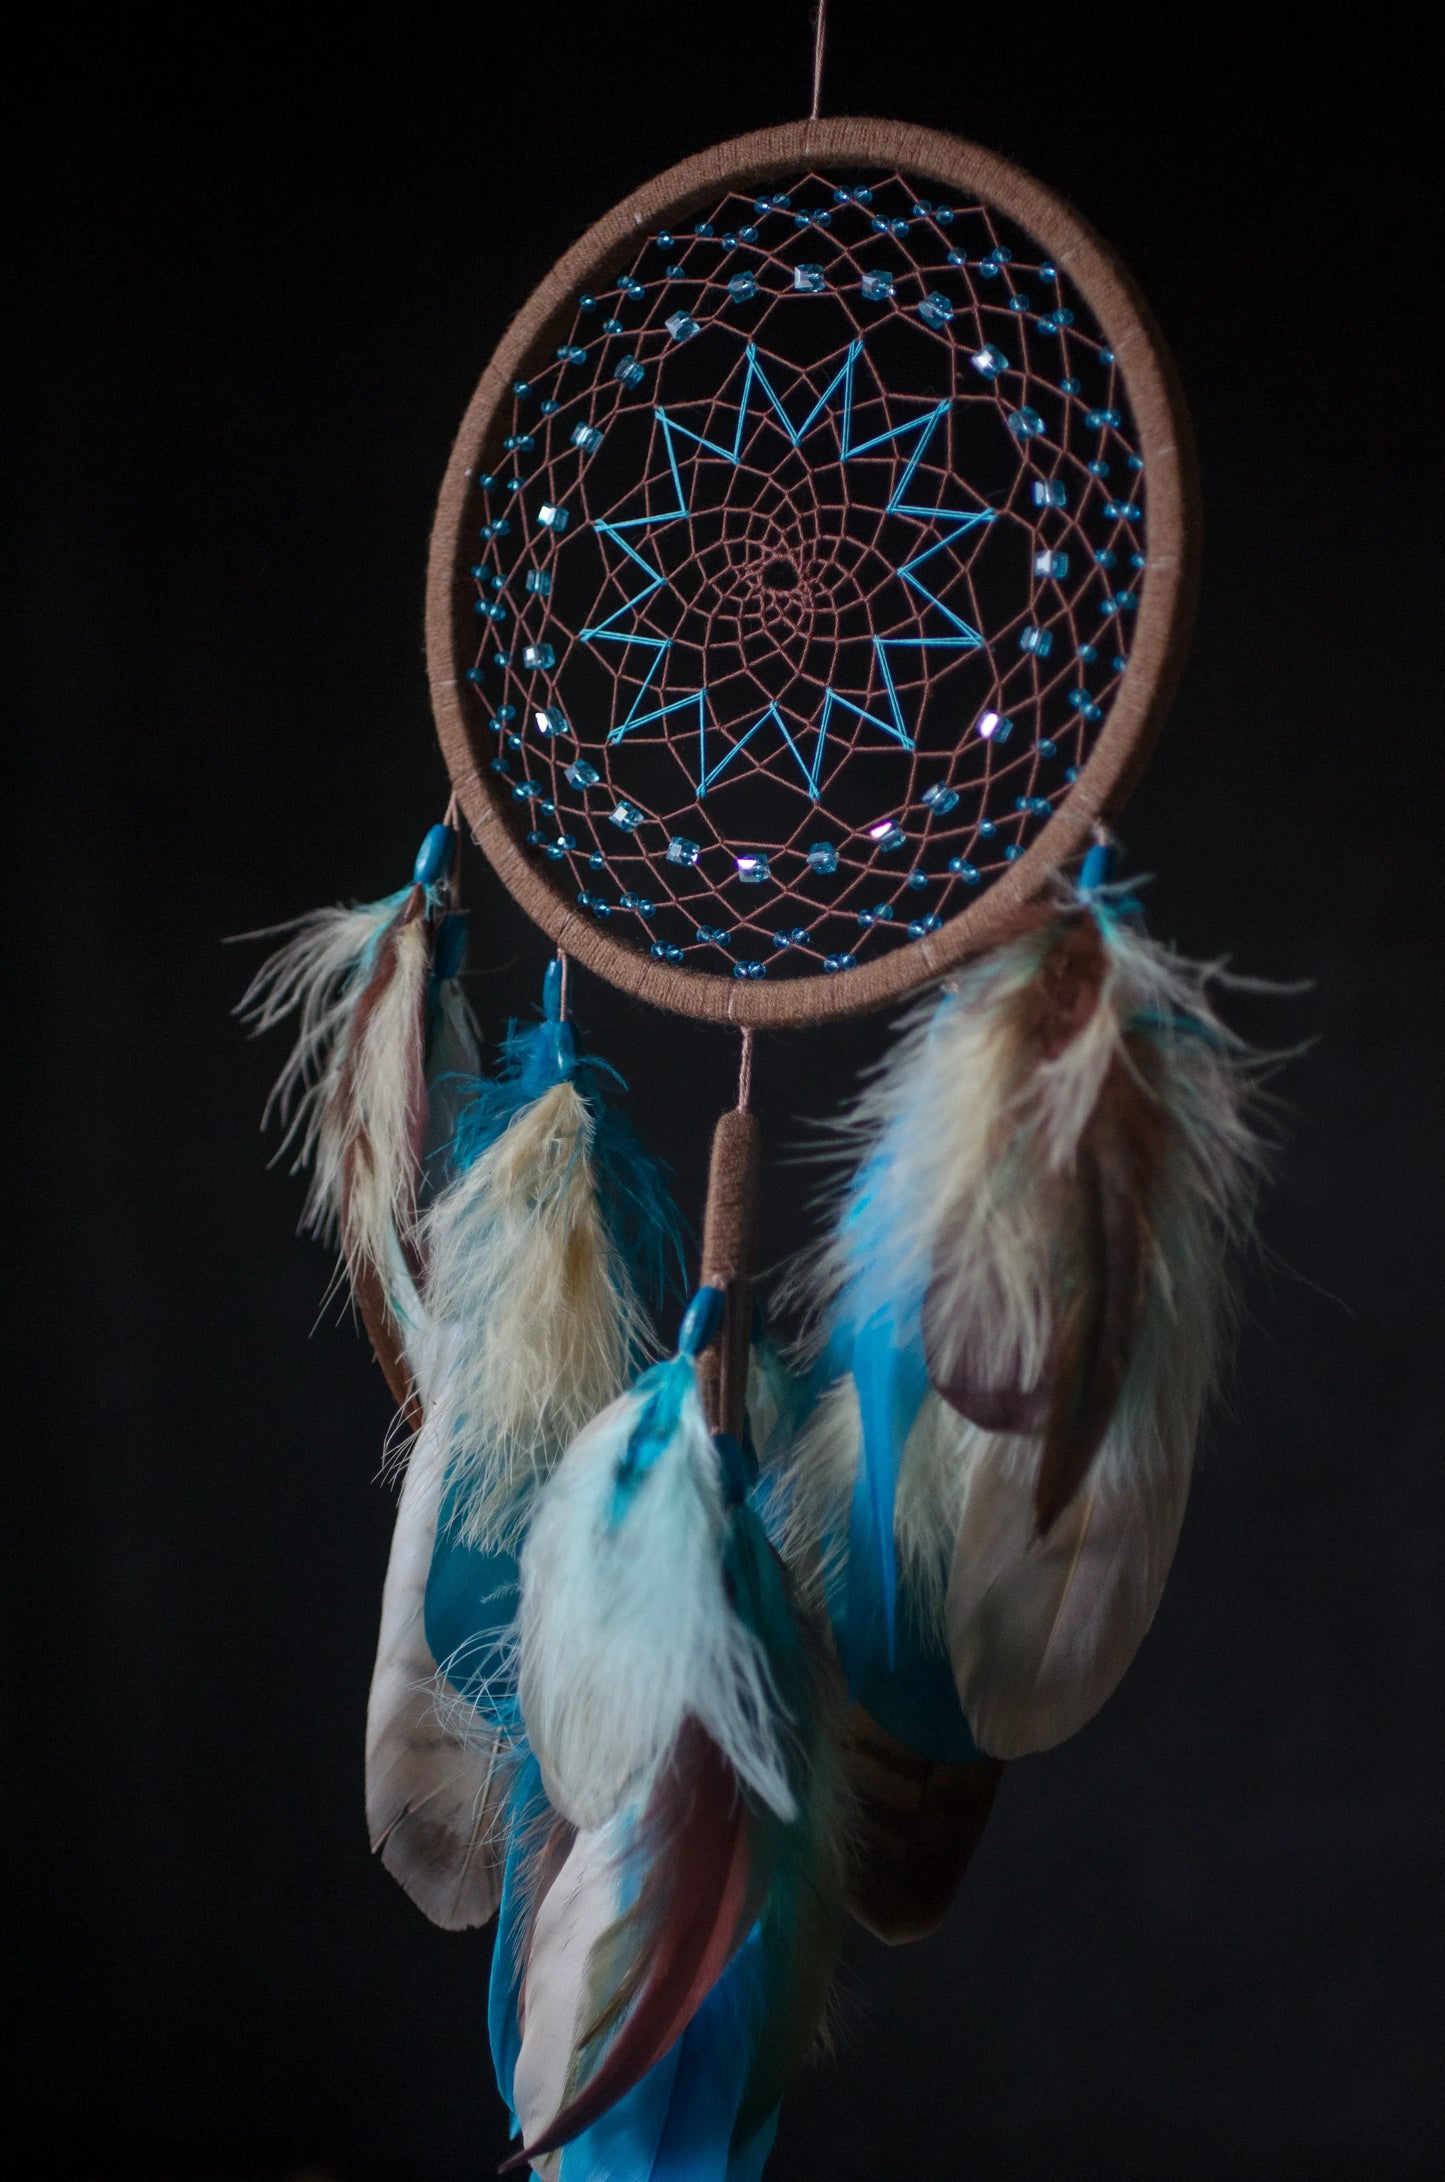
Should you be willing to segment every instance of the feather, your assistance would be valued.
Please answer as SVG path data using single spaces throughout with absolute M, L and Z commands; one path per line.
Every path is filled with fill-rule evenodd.
M 379 903 L 350 910 L 326 910 L 298 920 L 285 944 L 260 968 L 238 1010 L 254 1031 L 268 1030 L 292 1012 L 298 1017 L 298 1036 L 266 1110 L 279 1113 L 298 1168 L 311 1169 L 303 1225 L 312 1232 L 337 1237 L 359 1311 L 398 1401 L 408 1401 L 405 1350 L 410 1327 L 405 1312 L 421 1267 L 413 1231 L 427 1114 L 426 1074 L 428 1030 L 455 1016 L 457 1001 L 440 992 L 433 971 L 434 945 L 457 849 L 454 830 L 433 827 L 418 857 L 413 885 Z M 461 952 L 453 941 L 444 984 L 450 986 Z
M 600 1835 L 580 1832 L 568 1866 L 576 1864 L 577 1890 L 550 1921 L 543 1903 L 528 1971 L 517 2093 L 525 2147 L 508 2165 L 535 2162 L 581 2133 L 637 2084 L 675 2043 L 737 1948 L 750 1919 L 746 1810 L 730 1767 L 705 1731 L 688 1721 L 667 1771 L 658 1778 L 636 1833 L 616 1821 Z M 534 2103 L 537 2124 L 529 2127 L 522 2104 L 529 2094 L 553 2094 L 559 2072 L 568 2095 L 560 2107 Z M 531 2010 L 545 1995 L 548 2008 L 536 2044 L 546 2063 L 531 2059 Z M 570 2023 L 571 2038 L 565 2070 L 559 2070 L 558 2026 Z M 635 1900 L 618 1912 L 631 1873 L 641 1870 Z M 560 2005 L 550 1990 L 554 1983 L 568 1995 Z M 600 1922 L 601 1907 L 610 1900 L 611 1916 Z
M 604 2115 L 607 2147 L 627 2146 L 629 2172 L 672 2174 L 663 2152 L 702 2137 L 721 2177 L 730 2153 L 756 2140 L 819 2030 L 841 1921 L 843 1863 L 836 1672 L 801 1615 L 782 1567 L 752 1509 L 736 1503 L 728 1519 L 722 1562 L 734 1610 L 765 1652 L 777 1698 L 796 1725 L 786 1750 L 793 1811 L 787 1819 L 748 1795 L 721 1750 L 697 1720 L 689 1716 L 639 1818 L 620 1813 L 600 1832 L 576 1836 L 577 1902 L 540 1915 L 528 1972 L 517 2089 L 525 2158 L 539 2162 L 563 2143 L 591 2152 Z M 618 1914 L 604 1925 L 595 1892 L 581 1881 L 606 1855 Z M 704 2092 L 694 2074 L 719 2065 L 719 2050 L 728 2052 L 727 2073 Z M 571 2051 L 564 2064 L 558 2037 L 560 2025 L 571 2025 Z M 546 1996 L 546 2014 L 533 2018 L 533 1993 Z M 553 1979 L 568 1984 L 566 2003 L 557 2006 Z M 710 2026 L 687 2048 L 702 2010 Z M 577 1932 L 586 1932 L 586 1962 L 581 1965 Z
M 422 1221 L 429 1309 L 465 1335 L 452 1388 L 448 1473 L 461 1535 L 481 1547 L 513 1547 L 524 1527 L 531 1498 L 571 1440 L 618 1395 L 656 1346 L 648 1303 L 660 1300 L 661 1266 L 677 1227 L 661 1172 L 599 1093 L 606 1070 L 578 1056 L 570 1025 L 554 1015 L 530 1031 L 510 1033 L 498 1079 L 470 1087 L 450 1149 L 456 1177 L 435 1199 Z
M 689 1714 L 711 1735 L 749 1792 L 786 1818 L 793 1810 L 764 1649 L 729 1604 L 721 1564 L 724 1512 L 718 1457 L 704 1419 L 690 1356 L 656 1366 L 582 1433 L 539 1495 L 521 1557 L 520 1698 L 529 1736 L 553 1804 L 580 1828 L 599 1827 L 628 1800 L 645 1804 Z
M 822 1323 L 809 1417 L 787 1458 L 790 1550 L 846 1564 L 849 1604 L 829 1587 L 852 1688 L 861 1689 L 859 1659 L 876 1655 L 876 1528 L 886 1516 L 920 1629 L 946 1630 L 959 1694 L 977 1745 L 998 1758 L 1045 1746 L 1083 1723 L 1114 1688 L 1152 1618 L 1178 1535 L 1200 1417 L 1228 1322 L 1227 1251 L 1249 1227 L 1259 1155 L 1247 1113 L 1255 1062 L 1218 1022 L 1209 993 L 1212 977 L 1148 939 L 1130 905 L 1082 890 L 976 965 L 910 1031 L 846 1124 L 862 1145 L 860 1172 L 835 1233 L 809 1269 Z
M 425 1598 L 441 1502 L 443 1463 L 435 1424 L 426 1423 L 412 1446 L 393 1535 L 383 1598 L 380 1636 L 368 1707 L 366 1749 L 366 1808 L 371 1847 L 430 1920 L 450 1930 L 487 1923 L 496 1909 L 499 1887 L 496 1840 L 505 1740 L 496 1727 L 479 1738 L 448 1704 L 425 1627 Z

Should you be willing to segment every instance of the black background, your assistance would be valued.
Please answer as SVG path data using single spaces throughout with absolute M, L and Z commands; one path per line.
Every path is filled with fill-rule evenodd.
M 26 791 L 7 810 L 15 1095 L 5 1253 L 18 1384 L 9 1409 L 5 1793 L 19 1978 L 6 2137 L 38 2129 L 30 2171 L 64 2176 L 326 2174 L 434 2182 L 489 2173 L 504 2140 L 482 2035 L 488 1939 L 433 1932 L 367 1855 L 360 1796 L 362 1720 L 391 1507 L 375 1480 L 389 1403 L 349 1326 L 314 1322 L 327 1266 L 292 1235 L 298 1186 L 267 1165 L 254 1125 L 281 1050 L 248 1046 L 227 1016 L 255 957 L 219 941 L 314 903 L 391 889 L 444 798 L 419 650 L 425 536 L 452 431 L 507 317 L 580 228 L 651 172 L 712 140 L 799 113 L 807 90 L 806 8 L 743 0 L 723 9 L 641 6 L 361 14 L 56 13 L 37 62 L 12 62 L 22 234 L 10 302 L 8 736 Z M 973 1873 L 942 1934 L 912 1951 L 850 1947 L 837 2052 L 790 2099 L 770 2177 L 1395 2177 L 1438 2171 L 1442 1692 L 1442 1093 L 1438 89 L 1420 64 L 1423 11 L 1114 10 L 925 9 L 836 0 L 826 105 L 953 127 L 1017 158 L 1077 203 L 1133 265 L 1175 349 L 1198 419 L 1208 520 L 1202 620 L 1176 715 L 1123 829 L 1161 935 L 1310 992 L 1242 1007 L 1252 1035 L 1306 1048 L 1280 1079 L 1288 1107 L 1230 1410 L 1209 1434 L 1172 1584 L 1137 1666 L 1099 1720 L 1061 1751 L 1011 1769 Z M 696 1207 L 711 1116 L 730 1094 L 734 1045 L 582 983 L 581 1006 Z M 869 1023 L 761 1047 L 758 1096 L 775 1155 L 836 1100 L 884 1034 Z M 472 879 L 480 1009 L 490 1031 L 534 994 L 545 950 L 478 865 Z M 772 1258 L 804 1233 L 808 1175 L 774 1158 L 764 1240 Z

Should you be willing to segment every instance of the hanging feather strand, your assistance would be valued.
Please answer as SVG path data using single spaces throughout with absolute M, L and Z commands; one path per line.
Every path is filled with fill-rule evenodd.
M 650 1314 L 665 1294 L 670 1258 L 679 1264 L 678 1223 L 662 1172 L 603 1093 L 618 1081 L 603 1064 L 578 1052 L 572 1027 L 561 1015 L 561 970 L 549 970 L 543 1023 L 509 1033 L 497 1079 L 477 1085 L 461 1111 L 450 1155 L 456 1176 L 426 1213 L 420 1234 L 428 1265 L 427 1302 L 435 1319 L 461 1333 L 457 1367 L 444 1395 L 449 1406 L 448 1475 L 455 1523 L 465 1541 L 490 1549 L 517 1545 L 532 1496 L 572 1440 L 616 1399 L 657 1346 Z
M 1153 1616 L 1178 1536 L 1200 1418 L 1230 1319 L 1227 1254 L 1249 1229 L 1260 1152 L 1247 1113 L 1257 1065 L 1220 1022 L 1209 995 L 1215 973 L 1187 964 L 1146 937 L 1135 905 L 1106 890 L 1107 861 L 1095 854 L 1074 897 L 1034 916 L 1018 936 L 969 969 L 913 1028 L 848 1119 L 865 1152 L 859 1181 L 811 1276 L 827 1325 L 817 1405 L 792 1454 L 794 1534 L 848 1539 L 848 1556 L 900 1553 L 919 1614 L 947 1632 L 961 1701 L 979 1746 L 1001 1758 L 1048 1745 L 1083 1723 L 1117 1684 Z M 862 1502 L 887 1508 L 870 1531 L 857 1517 Z

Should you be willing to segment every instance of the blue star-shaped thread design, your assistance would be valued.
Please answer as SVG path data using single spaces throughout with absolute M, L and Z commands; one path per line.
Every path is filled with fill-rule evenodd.
M 865 345 L 859 338 L 797 422 L 750 343 L 743 349 L 731 439 L 698 429 L 681 421 L 677 405 L 653 407 L 659 474 L 646 513 L 594 519 L 592 530 L 612 551 L 608 574 L 624 595 L 617 606 L 577 632 L 582 643 L 625 650 L 635 685 L 609 732 L 610 744 L 676 716 L 695 715 L 697 755 L 693 788 L 701 801 L 752 745 L 760 757 L 774 735 L 816 803 L 830 765 L 830 730 L 838 713 L 850 716 L 852 737 L 871 728 L 887 744 L 912 752 L 916 736 L 899 691 L 895 657 L 905 652 L 964 652 L 982 648 L 985 636 L 948 601 L 959 570 L 948 549 L 994 517 L 990 507 L 951 508 L 920 500 L 919 471 L 952 406 L 948 400 L 927 404 L 905 420 L 860 423 L 855 375 Z M 753 615 L 752 659 L 731 670 L 728 679 L 757 679 L 771 663 L 781 671 L 784 687 L 758 690 L 752 703 L 719 708 L 711 661 L 747 646 L 706 645 L 681 694 L 668 695 L 669 669 L 678 640 L 661 609 L 684 607 L 678 586 L 706 584 L 725 609 L 729 579 L 758 596 L 758 568 L 780 593 L 769 636 L 767 603 Z M 820 557 L 834 575 L 867 558 L 902 591 L 904 611 L 870 616 L 866 646 L 834 646 L 833 672 L 811 676 L 797 664 L 807 649 L 786 607 L 807 592 L 809 518 L 829 529 Z M 844 490 L 821 504 L 806 490 L 824 468 L 837 469 Z M 729 508 L 729 472 L 753 481 L 754 500 Z M 697 535 L 709 518 L 718 536 L 711 573 Z M 915 532 L 908 552 L 880 552 L 886 534 L 899 539 L 902 525 Z M 714 475 L 712 508 L 700 506 L 708 471 L 724 465 L 720 499 Z M 824 431 L 834 444 L 819 464 L 803 444 Z M 774 506 L 760 506 L 759 488 L 776 481 Z M 851 650 L 854 672 L 838 672 L 839 653 Z

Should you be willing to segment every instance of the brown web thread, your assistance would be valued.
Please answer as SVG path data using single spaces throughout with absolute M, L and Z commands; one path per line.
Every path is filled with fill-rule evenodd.
M 511 788 L 519 834 L 536 855 L 570 871 L 582 908 L 668 961 L 730 976 L 817 974 L 930 930 L 996 877 L 1066 795 L 1099 730 L 1126 660 L 1129 617 L 1144 581 L 1144 478 L 1119 370 L 1085 302 L 1024 231 L 982 203 L 926 203 L 907 179 L 809 175 L 759 201 L 732 193 L 672 238 L 649 236 L 613 287 L 578 301 L 572 330 L 515 395 L 508 433 L 477 486 L 479 648 L 469 678 L 496 734 L 493 770 Z M 865 296 L 864 274 L 890 276 L 888 296 Z M 973 363 L 991 349 L 1005 360 L 995 376 Z

